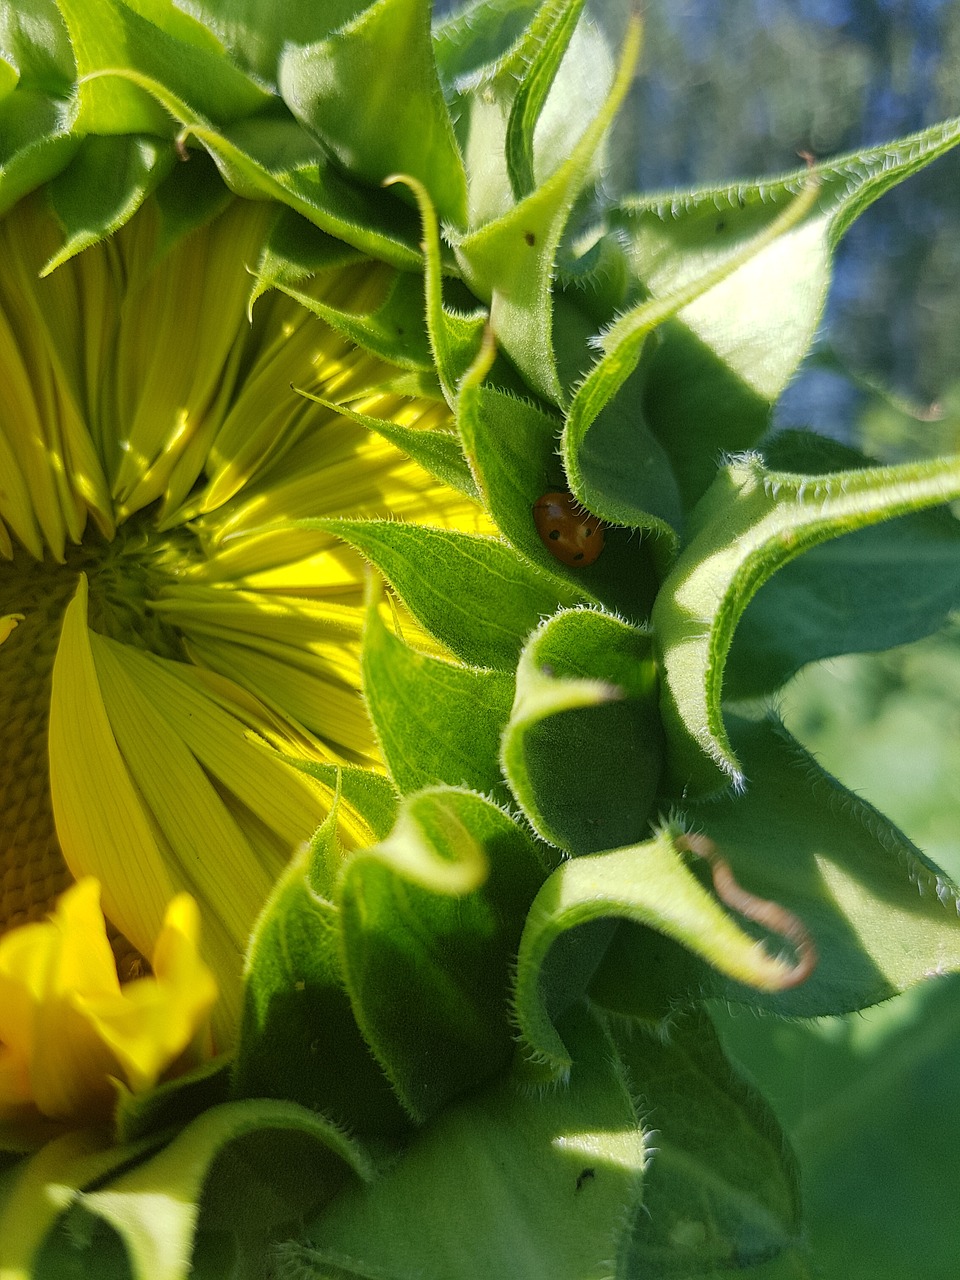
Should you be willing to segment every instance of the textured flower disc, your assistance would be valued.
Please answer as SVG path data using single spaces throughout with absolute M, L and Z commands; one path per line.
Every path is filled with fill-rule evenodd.
M 284 293 L 267 293 L 248 314 L 252 275 L 277 210 L 238 199 L 179 239 L 168 235 L 160 203 L 152 198 L 118 234 L 44 273 L 63 240 L 41 194 L 21 202 L 0 224 L 0 385 L 0 620 L 0 712 L 4 726 L 0 762 L 1 930 L 43 916 L 72 878 L 91 873 L 102 881 L 105 912 L 119 933 L 121 968 L 149 955 L 169 898 L 186 889 L 201 903 L 205 947 L 222 989 L 221 1032 L 236 1018 L 240 959 L 254 917 L 294 847 L 310 835 L 330 803 L 324 788 L 282 761 L 280 753 L 378 767 L 378 752 L 359 694 L 363 562 L 327 533 L 290 526 L 302 516 L 394 516 L 469 529 L 483 528 L 480 509 L 433 478 L 376 433 L 298 393 L 299 389 L 403 426 L 435 429 L 449 418 L 444 401 L 398 395 L 397 369 L 349 342 Z M 369 311 L 387 291 L 388 270 L 368 261 L 320 272 L 301 289 L 339 310 Z

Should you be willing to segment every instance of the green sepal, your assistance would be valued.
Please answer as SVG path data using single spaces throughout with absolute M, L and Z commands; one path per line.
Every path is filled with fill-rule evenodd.
M 639 363 L 656 330 L 680 311 L 712 292 L 739 269 L 762 258 L 766 250 L 784 240 L 800 224 L 816 201 L 818 189 L 811 181 L 780 214 L 721 261 L 704 270 L 694 257 L 694 268 L 666 297 L 645 297 L 604 330 L 597 341 L 602 354 L 575 390 L 564 424 L 561 449 L 571 489 L 582 504 L 605 519 L 654 531 L 664 543 L 660 556 L 665 568 L 676 549 L 680 519 L 680 491 L 665 453 L 648 430 L 639 393 L 645 385 L 649 371 Z
M 59 129 L 57 119 L 57 106 L 53 101 L 29 90 L 19 89 L 0 102 L 0 215 L 6 213 L 25 195 L 39 187 L 64 169 L 79 149 L 81 138 Z M 29 110 L 23 111 L 25 99 L 29 99 Z
M 281 207 L 265 241 L 255 270 L 249 305 L 251 312 L 257 300 L 271 289 L 294 288 L 318 274 L 362 261 L 363 254 L 332 236 L 289 208 Z
M 536 185 L 534 169 L 534 135 L 548 96 L 567 51 L 583 10 L 585 0 L 545 0 L 526 34 L 522 58 L 524 74 L 512 102 L 506 128 L 505 153 L 508 174 L 514 200 L 518 202 L 532 193 Z
M 191 0 L 190 9 L 216 34 L 235 62 L 265 84 L 273 86 L 276 81 L 279 58 L 285 47 L 308 44 L 319 40 L 351 20 L 369 4 L 370 0 L 323 0 L 323 4 L 304 4 L 299 0 L 273 0 L 268 4 L 255 0 Z
M 494 538 L 392 521 L 328 520 L 304 520 L 296 523 L 307 528 L 321 528 L 351 544 L 383 574 L 413 614 L 435 636 L 469 664 L 499 670 L 513 670 L 525 637 L 561 604 L 575 603 L 574 593 L 544 578 L 504 543 Z
M 656 1137 L 645 1177 L 643 1204 L 635 1210 L 631 1228 L 620 1250 L 618 1275 L 656 1280 L 677 1276 L 712 1278 L 746 1270 L 753 1277 L 753 1267 L 801 1251 L 799 1173 L 785 1136 L 768 1104 L 730 1065 L 708 1016 L 700 1007 L 673 1019 L 664 1029 L 647 1029 L 613 1020 L 611 1031 L 642 1112 L 656 1125 Z
M 466 223 L 466 176 L 440 85 L 432 50 L 429 0 L 377 0 L 352 21 L 320 42 L 304 47 L 288 47 L 279 58 L 279 91 L 293 113 L 323 142 L 348 170 L 372 184 L 400 171 L 420 180 L 443 217 L 458 227 Z
M 329 1117 L 353 1133 L 383 1142 L 399 1139 L 409 1126 L 383 1072 L 369 1051 L 355 1021 L 343 973 L 340 911 L 333 901 L 333 884 L 343 857 L 336 836 L 338 814 L 336 803 L 308 847 L 295 855 L 274 888 L 253 929 L 245 960 L 243 1012 L 231 1084 L 234 1098 L 272 1097 L 294 1102 Z
M 664 828 L 651 840 L 628 847 L 570 859 L 553 872 L 538 894 L 530 910 L 520 943 L 515 993 L 515 1014 L 525 1046 L 550 1078 L 563 1078 L 571 1066 L 571 1053 L 555 1026 L 558 1016 L 584 990 L 592 975 L 582 963 L 571 964 L 569 956 L 583 945 L 578 934 L 602 921 L 608 927 L 599 933 L 601 944 L 620 933 L 609 928 L 609 921 L 628 921 L 683 945 L 674 964 L 678 981 L 693 972 L 710 973 L 711 966 L 727 977 L 761 991 L 778 991 L 794 977 L 790 965 L 771 955 L 736 923 L 687 865 L 677 847 L 674 830 Z M 664 976 L 656 973 L 637 978 L 636 1000 L 643 1002 L 643 984 L 649 975 L 659 984 Z M 605 952 L 599 947 L 591 963 L 602 963 Z
M 199 150 L 190 151 L 188 161 L 178 163 L 156 189 L 153 202 L 159 216 L 159 227 L 154 255 L 158 261 L 185 237 L 193 231 L 210 223 L 226 209 L 234 198 L 222 181 L 211 157 Z
M 806 663 L 841 654 L 879 650 L 906 644 L 936 632 L 960 604 L 960 523 L 947 508 L 935 508 L 846 535 L 814 549 L 783 567 L 750 601 L 737 627 L 724 675 L 724 698 L 753 697 L 774 691 Z M 818 472 L 874 463 L 850 448 L 804 431 L 778 434 L 762 452 L 767 465 L 777 469 Z
M 646 1153 L 644 1136 L 614 1047 L 592 1016 L 580 1008 L 570 1012 L 562 1028 L 576 1055 L 566 1087 L 539 1091 L 520 1062 L 507 1078 L 447 1109 L 411 1146 L 400 1161 L 370 1188 L 348 1187 L 308 1231 L 306 1243 L 288 1245 L 284 1255 L 292 1274 L 323 1275 L 336 1280 L 411 1280 L 492 1280 L 607 1280 L 628 1216 L 639 1202 Z
M 363 767 L 334 764 L 285 755 L 286 762 L 315 778 L 334 790 L 339 786 L 342 799 L 357 811 L 369 828 L 374 839 L 379 840 L 388 834 L 396 819 L 398 796 L 390 780 L 383 775 Z
M 458 263 L 471 290 L 490 305 L 490 322 L 497 340 L 531 386 L 544 399 L 559 404 L 566 399 L 553 349 L 553 308 L 551 290 L 558 247 L 573 206 L 588 180 L 595 155 L 629 86 L 639 49 L 639 26 L 632 21 L 625 36 L 618 72 L 604 105 L 586 127 L 568 156 L 550 176 L 530 195 L 501 216 L 453 242 Z
M 537 532 L 533 509 L 538 500 L 551 491 L 566 491 L 567 484 L 556 449 L 561 422 L 546 411 L 503 390 L 484 385 L 471 376 L 463 380 L 457 405 L 457 422 L 463 444 L 491 514 L 498 527 L 520 552 L 541 570 L 576 590 L 582 599 L 604 605 L 638 620 L 648 617 L 655 593 L 655 581 L 645 553 L 635 534 L 614 527 L 604 531 L 604 549 L 594 563 L 581 567 L 569 567 L 550 554 Z
M 68 98 L 76 79 L 76 68 L 67 31 L 55 0 L 5 0 L 0 7 L 0 46 L 20 85 L 62 99 Z
M 221 127 L 208 120 L 161 81 L 135 71 L 123 71 L 115 76 L 140 87 L 181 124 L 177 139 L 184 144 L 193 138 L 208 150 L 230 190 L 247 199 L 276 201 L 302 214 L 308 221 L 365 254 L 406 270 L 417 270 L 420 264 L 415 221 L 410 210 L 383 192 L 361 190 L 328 161 L 321 148 L 293 119 L 266 114 Z
M 628 238 L 634 276 L 659 299 L 682 289 L 692 276 L 726 262 L 781 214 L 805 185 L 818 183 L 818 199 L 788 236 L 780 237 L 681 313 L 678 321 L 664 328 L 661 344 L 653 355 L 644 406 L 645 418 L 673 461 L 685 502 L 691 506 L 711 483 L 718 455 L 752 447 L 766 429 L 770 408 L 807 353 L 820 319 L 830 281 L 831 261 L 836 244 L 851 222 L 882 194 L 956 145 L 960 138 L 960 120 L 938 124 L 908 138 L 841 157 L 775 179 L 630 199 L 607 215 L 608 226 Z
M 657 680 L 650 635 L 615 618 L 589 609 L 561 613 L 543 623 L 525 645 L 517 670 L 515 699 L 503 743 L 503 767 L 515 797 L 539 836 L 577 856 L 636 843 L 647 837 L 660 775 L 663 745 L 657 706 Z
M 388 419 L 378 419 L 307 392 L 302 392 L 311 399 L 338 414 L 366 427 L 395 445 L 436 478 L 474 500 L 478 500 L 479 495 L 476 484 L 462 449 L 459 437 L 453 432 L 440 429 L 407 427 Z
M 740 789 L 746 780 L 723 727 L 721 688 L 724 666 L 738 621 L 752 597 L 778 569 L 808 549 L 840 535 L 960 497 L 960 456 L 916 463 L 809 475 L 768 470 L 755 453 L 729 463 L 698 506 L 692 535 L 656 600 L 653 617 L 662 674 L 662 709 L 673 787 L 690 800 L 716 792 L 731 784 Z
M 4 57 L 0 56 L 0 103 L 12 93 L 19 82 L 19 72 L 16 66 Z
M 487 313 L 474 307 L 467 313 L 459 313 L 445 306 L 443 291 L 443 257 L 436 211 L 428 191 L 416 178 L 404 174 L 389 177 L 387 185 L 401 184 L 409 188 L 417 202 L 423 229 L 423 282 L 426 322 L 433 362 L 447 402 L 451 407 L 455 405 L 461 380 L 477 359 L 487 323 Z
M 508 719 L 515 689 L 511 673 L 460 666 L 413 650 L 385 627 L 375 601 L 367 614 L 363 654 L 364 697 L 386 762 L 399 791 L 406 793 L 436 784 L 462 786 L 487 794 L 502 804 L 510 799 L 499 768 L 499 740 Z
M 106 1131 L 93 1128 L 68 1129 L 65 1133 L 62 1129 L 34 1154 L 5 1173 L 0 1193 L 0 1275 L 18 1280 L 22 1277 L 42 1276 L 47 1280 L 57 1280 L 41 1264 L 45 1239 L 59 1217 L 84 1187 L 96 1184 L 156 1148 L 156 1139 L 131 1145 L 116 1145 Z
M 228 1096 L 230 1059 L 221 1054 L 186 1073 L 161 1082 L 147 1093 L 135 1094 L 116 1081 L 117 1101 L 114 1114 L 115 1139 L 121 1143 L 130 1143 L 183 1126 L 201 1112 L 226 1100 Z
M 357 1022 L 409 1115 L 422 1123 L 445 1103 L 504 1069 L 510 1058 L 514 1038 L 506 1014 L 511 967 L 527 909 L 545 873 L 530 837 L 504 812 L 477 794 L 450 788 L 432 788 L 403 799 L 394 832 L 378 846 L 353 854 L 344 868 L 339 897 L 342 920 L 344 968 Z
M 339 1189 L 349 1172 L 366 1180 L 372 1176 L 371 1163 L 359 1144 L 347 1138 L 326 1119 L 292 1103 L 261 1099 L 223 1104 L 197 1118 L 157 1155 L 98 1189 L 78 1196 L 78 1209 L 106 1222 L 123 1240 L 134 1280 L 185 1280 L 191 1273 L 192 1247 L 202 1208 L 204 1222 L 226 1229 L 248 1243 L 267 1238 L 281 1227 L 293 1230 L 301 1214 L 315 1212 Z
M 708 995 L 789 1017 L 812 1017 L 851 1012 L 885 1000 L 932 974 L 960 969 L 960 923 L 956 906 L 959 889 L 877 810 L 824 772 L 781 726 L 771 721 L 755 723 L 731 718 L 731 735 L 751 780 L 746 792 L 685 807 L 685 824 L 712 840 L 745 891 L 789 910 L 809 931 L 818 959 L 810 975 L 797 986 L 769 996 L 692 962 L 676 947 L 660 943 L 647 932 L 622 925 L 591 980 L 590 995 L 606 1009 L 628 1016 L 644 1016 L 648 1002 L 643 989 L 652 977 L 673 1003 Z M 670 973 L 668 984 L 658 975 Z
M 423 317 L 422 285 L 418 277 L 406 272 L 395 271 L 385 286 L 383 297 L 374 308 L 364 313 L 333 305 L 289 284 L 278 282 L 275 286 L 325 321 L 334 329 L 358 346 L 374 353 L 401 369 L 430 373 L 434 368 Z
M 113 73 L 128 71 L 153 79 L 190 104 L 193 110 L 222 124 L 242 119 L 266 108 L 273 98 L 228 61 L 215 37 L 200 23 L 173 4 L 148 1 L 137 6 L 149 12 L 150 18 L 116 0 L 58 0 L 58 6 L 68 28 L 77 62 L 79 109 L 75 126 L 79 132 L 105 134 L 147 133 L 171 138 L 176 128 L 159 104 L 130 78 Z
M 155 190 L 177 162 L 172 144 L 148 137 L 131 135 L 122 137 L 87 136 L 68 166 L 49 182 L 47 190 L 51 205 L 64 233 L 64 243 L 44 266 L 41 275 L 47 275 L 71 257 L 113 233 L 130 219 L 148 195 Z

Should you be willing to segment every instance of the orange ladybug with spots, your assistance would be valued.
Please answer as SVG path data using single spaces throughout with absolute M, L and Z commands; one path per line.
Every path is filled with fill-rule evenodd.
M 573 567 L 583 567 L 596 562 L 604 547 L 604 525 L 597 517 L 580 507 L 573 495 L 567 492 L 547 492 L 534 504 L 533 513 L 536 529 L 546 548 L 559 561 Z

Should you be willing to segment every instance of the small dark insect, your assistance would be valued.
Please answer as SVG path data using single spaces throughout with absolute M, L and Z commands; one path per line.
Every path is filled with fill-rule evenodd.
M 536 242 L 536 237 L 534 232 L 528 230 L 524 234 L 524 240 L 528 246 L 533 246 Z
M 587 1181 L 595 1179 L 595 1171 L 591 1166 L 583 1169 L 576 1179 L 576 1192 L 579 1192 Z
M 533 506 L 534 522 L 542 542 L 556 559 L 573 567 L 583 567 L 596 561 L 604 548 L 604 527 L 599 518 L 580 508 L 572 494 L 563 492 L 549 492 L 541 497 Z

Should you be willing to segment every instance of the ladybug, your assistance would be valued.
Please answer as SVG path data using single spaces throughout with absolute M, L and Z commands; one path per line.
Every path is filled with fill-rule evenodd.
M 596 561 L 604 548 L 604 527 L 599 518 L 581 508 L 572 494 L 565 492 L 547 492 L 533 506 L 534 523 L 544 545 L 557 560 L 572 567 L 584 567 Z

